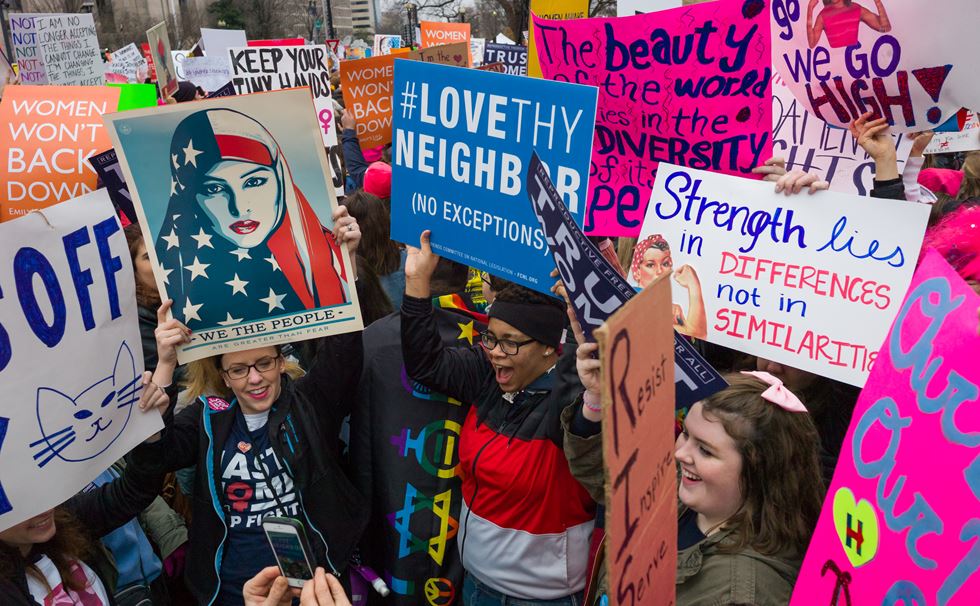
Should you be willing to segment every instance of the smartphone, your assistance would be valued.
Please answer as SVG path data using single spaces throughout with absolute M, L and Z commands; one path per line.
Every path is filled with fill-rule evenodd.
M 312 561 L 310 556 L 311 552 L 302 523 L 291 518 L 275 517 L 268 517 L 263 520 L 262 526 L 275 556 L 282 575 L 286 578 L 289 586 L 301 589 L 305 582 L 313 578 L 313 572 Z

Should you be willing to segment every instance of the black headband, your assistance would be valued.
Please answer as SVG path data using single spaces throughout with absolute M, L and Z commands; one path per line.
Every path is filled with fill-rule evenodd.
M 555 306 L 543 304 L 520 303 L 498 300 L 490 306 L 489 317 L 498 319 L 509 324 L 529 337 L 550 347 L 557 349 L 560 344 L 567 314 Z

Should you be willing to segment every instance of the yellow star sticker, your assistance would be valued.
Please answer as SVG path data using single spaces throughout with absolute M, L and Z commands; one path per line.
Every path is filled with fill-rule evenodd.
M 474 327 L 474 321 L 471 321 L 465 324 L 461 323 L 456 323 L 460 329 L 460 334 L 456 339 L 464 339 L 468 340 L 469 344 L 472 345 L 475 334 Z

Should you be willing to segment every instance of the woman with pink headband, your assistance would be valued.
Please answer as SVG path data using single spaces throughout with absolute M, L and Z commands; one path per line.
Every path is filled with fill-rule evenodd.
M 747 372 L 725 376 L 730 387 L 691 406 L 674 448 L 679 470 L 678 552 L 675 603 L 679 606 L 702 604 L 751 604 L 759 606 L 788 604 L 805 550 L 819 515 L 825 489 L 819 466 L 817 432 L 804 404 L 777 378 L 766 372 Z M 586 392 L 563 412 L 564 447 L 571 471 L 595 499 L 602 501 L 604 493 L 599 395 L 601 362 L 595 358 L 596 343 L 581 343 L 577 351 L 577 369 Z M 597 605 L 606 589 L 602 578 L 598 590 L 589 594 L 584 604 Z

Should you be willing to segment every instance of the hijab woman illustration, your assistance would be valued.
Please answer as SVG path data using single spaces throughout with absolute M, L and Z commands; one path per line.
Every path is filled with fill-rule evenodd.
M 158 258 L 166 273 L 167 294 L 174 300 L 173 313 L 193 330 L 231 325 L 294 312 L 345 303 L 350 300 L 340 249 L 294 181 L 279 144 L 261 124 L 244 114 L 226 109 L 198 111 L 181 120 L 174 133 L 170 150 L 171 184 L 167 213 L 155 244 Z

